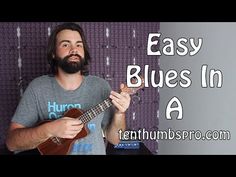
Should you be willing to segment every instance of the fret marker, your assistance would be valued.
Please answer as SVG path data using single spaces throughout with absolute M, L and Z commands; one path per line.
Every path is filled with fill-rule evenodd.
M 103 107 L 99 104 L 98 104 L 100 108 L 102 111 L 103 112 L 104 111 Z

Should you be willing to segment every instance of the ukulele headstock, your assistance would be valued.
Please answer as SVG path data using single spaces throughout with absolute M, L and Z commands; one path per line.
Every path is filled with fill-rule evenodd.
M 141 81 L 141 85 L 138 87 L 128 87 L 125 83 L 125 86 L 120 90 L 123 92 L 125 92 L 129 94 L 129 95 L 133 95 L 137 93 L 137 91 L 143 88 L 144 88 L 144 78 L 141 76 L 140 75 Z M 136 84 L 138 82 L 137 78 L 132 78 L 131 81 L 132 84 Z

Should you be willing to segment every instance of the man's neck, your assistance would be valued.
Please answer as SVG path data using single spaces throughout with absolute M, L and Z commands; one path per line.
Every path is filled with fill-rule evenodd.
M 83 75 L 81 75 L 81 72 L 78 72 L 74 74 L 69 74 L 64 72 L 60 70 L 58 70 L 58 73 L 55 78 L 56 78 L 56 79 L 60 86 L 66 90 L 75 90 L 80 87 L 81 84 L 83 80 Z

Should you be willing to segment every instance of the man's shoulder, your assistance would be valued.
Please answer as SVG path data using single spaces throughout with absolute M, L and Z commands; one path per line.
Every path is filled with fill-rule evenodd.
M 100 77 L 93 75 L 90 75 L 86 76 L 86 81 L 90 88 L 91 87 L 99 89 L 110 89 L 110 84 L 104 79 Z
M 93 75 L 89 75 L 87 76 L 86 77 L 87 81 L 94 83 L 99 83 L 100 84 L 105 83 L 103 84 L 108 84 L 108 82 L 104 79 L 100 77 Z
M 47 75 L 44 75 L 37 77 L 32 80 L 29 85 L 32 87 L 37 87 L 41 86 L 46 85 L 51 81 L 53 77 L 51 77 Z

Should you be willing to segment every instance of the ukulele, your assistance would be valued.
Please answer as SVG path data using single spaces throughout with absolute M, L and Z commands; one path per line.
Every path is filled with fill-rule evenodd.
M 111 100 L 112 99 L 108 98 L 103 101 L 90 109 L 84 112 L 82 110 L 75 108 L 70 109 L 65 113 L 63 117 L 69 117 L 81 120 L 84 125 L 85 123 L 85 125 L 79 133 L 72 139 L 62 138 L 56 137 L 52 137 L 48 139 L 44 142 L 40 144 L 37 148 L 41 155 L 66 155 L 70 152 L 73 145 L 76 140 L 83 138 L 88 135 L 89 131 L 89 130 L 86 125 L 86 123 L 87 123 L 98 115 L 106 110 L 111 106 L 113 105 Z M 135 94 L 138 90 L 144 87 L 144 81 L 142 77 L 142 83 L 140 87 L 130 88 L 129 88 L 125 85 L 120 91 L 125 92 L 131 95 Z M 138 80 L 132 79 L 131 82 L 133 83 L 137 81 Z M 48 120 L 43 123 L 49 122 L 54 120 Z

